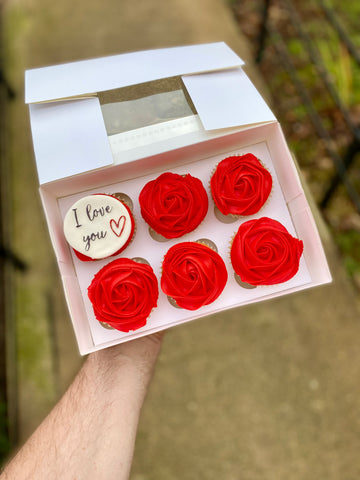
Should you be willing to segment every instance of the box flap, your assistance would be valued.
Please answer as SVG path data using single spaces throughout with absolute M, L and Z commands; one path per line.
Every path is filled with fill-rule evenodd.
M 243 65 L 243 61 L 223 42 L 215 43 L 136 52 L 57 65 L 29 70 L 25 73 L 25 103 L 34 103 L 66 98 L 115 89 L 159 79 L 182 75 L 237 67 Z
M 94 97 L 80 100 L 66 101 L 30 105 L 31 129 L 39 179 L 40 184 L 63 178 L 99 168 L 113 164 L 113 159 L 98 98 Z
M 101 91 L 106 92 L 128 86 L 168 77 L 181 75 L 189 95 L 198 112 L 201 122 L 192 123 L 190 134 L 187 130 L 176 128 L 171 130 L 172 136 L 183 136 L 184 142 L 201 141 L 204 131 L 209 131 L 206 136 L 214 136 L 225 129 L 250 127 L 259 124 L 276 121 L 275 117 L 240 66 L 244 63 L 224 42 L 146 51 L 87 60 L 26 71 L 26 101 L 30 103 L 31 126 L 39 179 L 42 184 L 112 165 L 114 160 L 99 99 L 94 93 Z M 136 140 L 132 147 L 135 151 L 139 145 L 139 132 L 135 130 L 131 133 Z M 162 151 L 161 143 L 165 139 L 163 134 L 161 139 L 155 140 L 157 153 Z M 171 132 L 164 121 L 159 128 Z M 128 156 L 121 153 L 121 163 L 127 161 Z M 148 141 L 147 149 L 151 149 Z
M 183 76 L 182 79 L 193 102 L 205 130 L 221 129 L 267 122 L 276 121 L 276 118 L 261 96 L 245 73 L 241 68 L 234 69 L 195 75 Z

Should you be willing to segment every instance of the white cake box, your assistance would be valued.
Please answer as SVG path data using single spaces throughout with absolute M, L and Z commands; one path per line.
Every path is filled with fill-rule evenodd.
M 69 308 L 80 353 L 84 354 L 133 339 L 217 312 L 327 283 L 331 278 L 319 236 L 295 167 L 278 122 L 242 69 L 243 62 L 224 42 L 131 53 L 30 70 L 26 72 L 26 101 L 29 105 L 34 148 L 40 185 L 40 193 Z M 77 199 L 92 193 L 126 193 L 133 202 L 136 227 L 135 238 L 119 256 L 128 258 L 143 257 L 150 263 L 159 281 L 159 304 L 150 314 L 146 326 L 127 333 L 105 328 L 96 320 L 86 291 L 95 273 L 115 258 L 89 262 L 80 261 L 66 242 L 63 232 L 63 219 L 66 212 Z M 304 248 L 298 273 L 290 280 L 282 284 L 249 289 L 241 287 L 235 279 L 229 256 L 231 240 L 242 222 L 264 216 L 270 217 L 281 222 L 291 234 L 303 240 Z M 150 236 L 148 226 L 141 217 L 138 196 L 143 186 L 164 171 L 189 173 L 202 180 L 209 198 L 209 210 L 204 220 L 196 230 L 178 239 L 160 243 Z M 227 267 L 228 281 L 223 293 L 211 304 L 194 311 L 174 307 L 160 289 L 161 266 L 164 255 L 171 246 L 182 241 L 194 241 L 205 238 L 214 242 Z M 250 152 L 257 156 L 272 174 L 273 186 L 269 199 L 256 215 L 241 218 L 232 223 L 222 223 L 215 215 L 209 185 L 211 175 L 218 162 L 231 154 L 239 155 Z M 137 119 L 134 127 L 123 125 L 116 132 L 117 120 L 127 121 L 137 109 L 144 118 L 147 108 L 160 100 L 160 110 L 167 99 L 176 106 L 185 99 L 182 91 L 168 92 L 134 101 L 101 103 L 102 92 L 122 95 L 131 84 L 135 93 L 147 83 L 180 76 L 197 114 L 181 106 L 182 113 L 170 119 L 168 113 L 161 119 L 157 110 L 157 123 Z

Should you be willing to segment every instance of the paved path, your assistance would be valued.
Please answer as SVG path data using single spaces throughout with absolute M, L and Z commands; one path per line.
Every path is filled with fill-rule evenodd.
M 167 333 L 161 357 L 141 419 L 132 475 L 133 480 L 207 479 L 280 480 L 338 479 L 357 480 L 360 476 L 359 444 L 360 432 L 360 397 L 357 391 L 360 369 L 360 351 L 357 344 L 360 334 L 359 310 L 354 291 L 345 274 L 332 241 L 320 218 L 318 222 L 335 281 L 330 285 L 197 321 L 171 330 Z M 12 393 L 17 394 L 20 441 L 26 439 L 64 390 L 81 363 L 73 337 L 38 197 L 27 111 L 23 103 L 23 71 L 28 68 L 139 49 L 224 40 L 246 60 L 250 59 L 247 46 L 233 21 L 227 2 L 219 0 L 140 0 L 136 2 L 121 0 L 88 1 L 8 0 L 5 7 L 6 74 L 18 97 L 9 107 L 8 150 L 12 168 L 12 200 L 14 249 L 30 266 L 26 274 L 15 273 L 16 287 L 15 305 L 18 357 L 12 365 Z M 261 91 L 266 92 L 263 80 L 251 66 L 247 71 Z

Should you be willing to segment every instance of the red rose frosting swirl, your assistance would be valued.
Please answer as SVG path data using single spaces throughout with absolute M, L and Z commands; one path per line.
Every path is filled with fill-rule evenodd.
M 157 279 L 151 267 L 146 264 L 141 264 L 126 258 L 119 258 L 106 265 L 96 273 L 88 289 L 88 296 L 93 306 L 95 316 L 98 321 L 106 323 L 114 328 L 123 332 L 127 332 L 138 329 L 144 326 L 149 315 L 152 309 L 157 306 L 157 301 L 159 293 Z
M 139 201 L 143 218 L 150 226 L 156 232 L 168 239 L 177 238 L 192 231 L 199 225 L 206 215 L 208 208 L 208 197 L 201 181 L 189 174 L 181 175 L 167 172 L 162 174 L 156 179 L 147 183 L 142 190 L 139 197 Z
M 224 262 L 218 253 L 206 246 L 195 242 L 184 242 L 171 247 L 166 254 L 163 263 L 163 271 L 161 279 L 161 287 L 164 293 L 175 300 L 177 305 L 182 308 L 189 310 L 195 310 L 204 305 L 208 305 L 218 298 L 225 286 L 228 278 L 227 271 Z
M 255 214 L 259 211 L 266 201 L 272 189 L 272 178 L 267 169 L 263 167 L 258 159 L 251 152 L 241 156 L 231 156 L 226 158 L 219 163 L 211 179 L 211 189 L 213 198 L 216 205 L 222 214 L 226 215 L 230 214 L 243 216 Z
M 266 217 L 259 218 L 261 219 L 250 220 L 244 223 L 240 226 L 232 244 L 231 253 L 231 261 L 236 274 L 238 274 L 242 281 L 254 285 L 270 285 L 282 283 L 292 278 L 297 272 L 299 268 L 299 263 L 303 250 L 303 242 L 292 236 L 280 222 Z

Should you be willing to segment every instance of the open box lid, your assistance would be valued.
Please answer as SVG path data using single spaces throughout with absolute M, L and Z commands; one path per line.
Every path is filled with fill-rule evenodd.
M 40 184 L 42 184 L 111 165 L 114 163 L 114 156 L 110 146 L 97 93 L 170 77 L 181 76 L 188 93 L 197 111 L 201 124 L 201 129 L 215 135 L 219 134 L 218 129 L 227 129 L 275 121 L 275 117 L 242 69 L 243 61 L 223 42 L 208 44 L 143 51 L 28 70 L 25 75 L 25 101 L 29 104 L 32 134 Z M 133 158 L 124 155 L 121 161 L 126 162 Z M 183 145 L 187 144 L 189 139 L 183 139 Z M 190 142 L 195 142 L 197 138 L 193 136 Z

